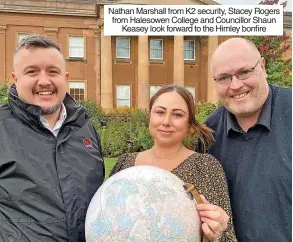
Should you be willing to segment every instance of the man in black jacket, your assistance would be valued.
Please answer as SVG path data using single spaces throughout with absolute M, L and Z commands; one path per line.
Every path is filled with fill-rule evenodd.
M 0 107 L 0 241 L 15 241 L 19 242 L 40 241 L 61 241 L 80 242 L 85 241 L 84 225 L 87 208 L 91 199 L 103 181 L 105 172 L 99 137 L 94 128 L 89 122 L 88 116 L 83 108 L 77 104 L 67 92 L 68 88 L 68 74 L 65 69 L 65 61 L 57 43 L 45 36 L 33 35 L 22 40 L 17 47 L 14 56 L 14 71 L 12 75 L 15 82 L 10 88 L 8 104 Z
M 211 68 L 218 96 L 223 106 L 214 112 L 205 123 L 214 130 L 215 143 L 208 151 L 219 160 L 223 167 L 227 178 L 230 195 L 233 219 L 236 235 L 239 242 L 268 242 L 291 241 L 292 231 L 292 120 L 292 90 L 268 84 L 266 78 L 265 62 L 252 42 L 241 38 L 232 38 L 222 43 L 216 50 L 212 58 Z

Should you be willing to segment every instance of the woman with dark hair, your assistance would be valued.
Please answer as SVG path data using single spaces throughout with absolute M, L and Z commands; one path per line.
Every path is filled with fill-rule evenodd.
M 194 100 L 190 92 L 183 87 L 175 85 L 170 85 L 162 87 L 151 99 L 149 106 L 150 113 L 149 130 L 154 139 L 154 146 L 150 149 L 143 152 L 131 153 L 125 154 L 120 157 L 111 172 L 110 176 L 122 170 L 132 166 L 143 165 L 149 165 L 158 167 L 169 171 L 176 175 L 186 183 L 192 184 L 201 195 L 203 204 L 198 204 L 197 206 L 202 222 L 202 229 L 205 235 L 209 240 L 228 241 L 237 241 L 235 235 L 233 224 L 231 218 L 231 210 L 226 180 L 223 169 L 217 160 L 212 156 L 208 154 L 201 154 L 187 148 L 182 143 L 183 139 L 188 135 L 193 136 L 199 140 L 202 145 L 206 146 L 213 142 L 213 136 L 211 130 L 203 124 L 198 123 L 195 118 L 195 107 Z

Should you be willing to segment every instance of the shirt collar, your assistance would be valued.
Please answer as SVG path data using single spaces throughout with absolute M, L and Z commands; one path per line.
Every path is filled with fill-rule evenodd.
M 56 123 L 54 128 L 52 130 L 56 129 L 56 125 L 61 126 L 65 120 L 67 116 L 67 113 L 65 105 L 62 102 L 59 118 Z M 47 128 L 51 130 L 49 127 L 49 124 L 46 118 L 42 116 L 40 116 L 40 120 L 43 125 Z
M 270 87 L 269 88 L 269 93 L 267 98 L 263 106 L 260 114 L 258 118 L 257 123 L 253 126 L 260 125 L 261 125 L 265 127 L 269 130 L 271 130 L 271 119 L 272 95 L 272 91 Z M 236 119 L 235 115 L 231 113 L 228 110 L 227 115 L 227 137 L 228 135 L 230 130 L 233 130 L 237 132 L 244 133 L 244 132 L 238 124 Z

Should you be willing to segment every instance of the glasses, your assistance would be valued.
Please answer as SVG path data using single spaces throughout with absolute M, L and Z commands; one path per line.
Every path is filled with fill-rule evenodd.
M 234 75 L 237 79 L 242 80 L 249 79 L 247 78 L 251 77 L 255 69 L 260 62 L 260 60 L 257 61 L 257 62 L 252 68 L 248 69 L 243 69 L 234 74 L 229 75 L 225 75 L 221 76 L 218 78 L 213 77 L 214 81 L 221 85 L 227 85 L 231 83 Z

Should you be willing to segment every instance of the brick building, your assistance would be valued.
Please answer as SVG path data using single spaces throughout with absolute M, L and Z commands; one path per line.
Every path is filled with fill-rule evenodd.
M 0 84 L 11 80 L 13 52 L 19 40 L 24 36 L 35 33 L 49 36 L 59 43 L 65 56 L 67 69 L 70 74 L 69 90 L 76 100 L 93 100 L 105 108 L 118 107 L 124 105 L 128 106 L 146 108 L 150 97 L 159 87 L 167 84 L 176 83 L 187 87 L 193 94 L 196 100 L 217 101 L 213 80 L 208 67 L 211 55 L 217 46 L 229 37 L 167 36 L 133 36 L 129 37 L 123 36 L 104 36 L 103 19 L 104 15 L 103 6 L 107 4 L 138 3 L 133 0 L 106 0 L 102 1 L 96 0 L 32 0 L 28 1 L 20 0 L 0 0 Z M 218 3 L 210 0 L 147 0 L 138 2 L 142 4 L 164 4 L 213 5 Z M 291 35 L 292 26 L 291 22 L 292 12 L 287 16 L 289 25 L 285 25 Z M 291 48 L 287 54 L 292 54 Z

